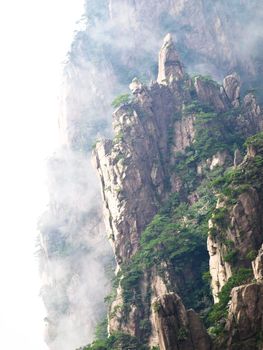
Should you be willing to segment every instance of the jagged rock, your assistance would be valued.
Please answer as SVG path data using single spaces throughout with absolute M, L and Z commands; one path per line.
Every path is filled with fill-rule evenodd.
M 257 103 L 255 96 L 251 92 L 244 97 L 243 105 L 244 103 L 244 114 L 240 115 L 238 120 L 237 121 L 240 128 L 241 129 L 242 127 L 242 132 L 245 132 L 247 137 L 252 134 L 259 132 L 263 130 L 263 115 L 260 107 Z
M 223 166 L 225 163 L 228 157 L 228 152 L 226 151 L 222 151 L 224 152 L 218 152 L 212 157 L 211 162 L 209 166 L 210 170 L 212 170 L 217 167 L 219 166 Z
M 174 129 L 174 139 L 175 141 L 173 147 L 173 154 L 184 151 L 187 147 L 191 145 L 194 139 L 195 135 L 195 129 L 194 125 L 195 117 L 192 115 L 182 118 L 182 120 L 178 121 L 175 122 Z
M 191 335 L 192 342 L 195 350 L 207 350 L 211 349 L 211 341 L 203 324 L 199 317 L 195 311 L 191 309 L 187 311 L 187 314 L 189 323 L 189 327 Z
M 130 89 L 133 94 L 137 93 L 135 92 L 140 92 L 143 86 L 143 85 L 139 80 L 138 78 L 134 78 L 129 86 Z
M 196 92 L 198 97 L 201 102 L 208 105 L 212 105 L 218 112 L 222 112 L 226 111 L 229 107 L 229 103 L 226 95 L 225 92 L 220 89 L 220 86 L 215 83 L 216 82 L 204 80 L 203 78 L 197 76 L 195 79 L 194 84 Z
M 240 78 L 236 75 L 232 74 L 234 75 L 230 75 L 224 78 L 223 82 L 223 86 L 226 94 L 230 101 L 234 108 L 235 107 L 236 108 L 240 106 Z
M 207 246 L 210 257 L 209 263 L 209 267 L 211 278 L 211 287 L 214 300 L 215 303 L 219 301 L 218 295 L 222 288 L 230 277 L 232 276 L 232 272 L 230 264 L 224 261 L 224 255 L 226 250 L 222 243 L 215 238 L 209 234 L 207 241 Z M 209 223 L 210 229 L 214 227 L 211 220 Z
M 159 55 L 159 68 L 157 82 L 160 84 L 170 84 L 174 81 L 177 81 L 182 79 L 184 75 L 184 71 L 177 52 L 175 49 L 173 41 L 171 34 L 167 34 L 164 40 L 164 42 Z
M 131 85 L 134 96 L 132 102 L 122 105 L 113 114 L 113 124 L 115 139 L 98 142 L 94 152 L 96 165 L 101 181 L 107 230 L 120 271 L 123 265 L 130 262 L 140 245 L 141 234 L 170 194 L 176 192 L 192 205 L 197 199 L 194 189 L 188 193 L 188 184 L 180 173 L 180 169 L 176 168 L 177 162 L 195 141 L 196 133 L 196 125 L 195 121 L 198 116 L 194 109 L 184 107 L 191 104 L 193 97 L 197 103 L 193 106 L 207 105 L 214 108 L 215 112 L 231 112 L 235 122 L 237 112 L 234 113 L 230 96 L 237 98 L 238 92 L 234 89 L 232 80 L 228 78 L 225 83 L 226 91 L 216 83 L 204 77 L 197 77 L 193 86 L 191 80 L 184 74 L 170 36 L 167 36 L 160 55 L 158 82 L 153 83 L 150 87 L 142 86 L 138 80 L 134 80 Z M 140 302 L 132 301 L 124 316 L 122 308 L 123 302 L 121 288 L 118 289 L 116 300 L 112 303 L 111 310 L 112 317 L 109 321 L 109 331 L 124 331 L 141 339 L 147 336 L 147 343 L 152 346 L 160 345 L 162 349 L 186 349 L 210 349 L 209 339 L 203 329 L 201 323 L 192 311 L 187 312 L 178 295 L 190 280 L 194 280 L 194 268 L 185 264 L 183 271 L 172 269 L 167 261 L 161 268 L 161 277 L 154 267 L 143 272 L 143 276 L 136 280 L 136 288 L 140 296 Z M 207 241 L 210 258 L 210 269 L 214 299 L 218 302 L 218 294 L 235 270 L 231 262 L 227 262 L 225 258 L 228 252 L 227 242 L 238 252 L 237 262 L 241 264 L 253 250 L 258 250 L 262 242 L 261 236 L 262 228 L 262 210 L 257 190 L 250 188 L 239 196 L 236 204 L 228 207 L 225 198 L 219 198 L 217 209 L 225 209 L 226 223 L 223 228 L 212 218 L 210 222 L 210 234 Z M 200 159 L 200 164 L 195 164 L 200 175 L 205 176 L 206 172 L 218 166 L 225 168 L 234 161 L 227 152 L 222 151 L 212 155 L 207 159 Z M 146 318 L 150 322 L 151 330 L 146 334 L 139 328 L 140 322 Z M 242 118 L 250 118 L 254 108 L 246 106 Z M 152 302 L 154 306 L 156 301 L 162 305 L 155 314 L 150 308 Z M 244 134 L 253 134 L 255 130 L 245 130 Z M 235 166 L 244 166 L 245 161 Z M 261 114 L 256 121 L 260 124 Z M 241 119 L 238 120 L 241 133 Z M 213 123 L 214 114 L 209 122 Z
M 240 256 L 245 256 L 249 253 L 254 250 L 258 250 L 262 242 L 262 236 L 261 232 L 262 226 L 262 208 L 260 200 L 258 194 L 256 190 L 251 188 L 246 191 L 239 196 L 238 202 L 233 208 L 231 215 L 231 222 L 234 227 L 232 230 L 232 234 L 233 240 L 238 248 Z
M 232 268 L 230 263 L 225 261 L 224 257 L 227 253 L 228 249 L 224 242 L 227 240 L 232 243 L 232 251 L 236 251 L 237 257 L 241 261 L 247 259 L 246 257 L 254 251 L 259 249 L 262 242 L 262 209 L 258 194 L 255 189 L 251 188 L 239 196 L 237 204 L 229 212 L 229 228 L 223 232 L 225 239 L 223 240 L 215 234 L 211 234 L 208 236 L 207 245 L 210 258 L 210 272 L 212 279 L 211 286 L 215 302 L 218 302 L 218 294 L 227 281 L 232 275 Z M 220 232 L 221 229 L 211 219 L 209 223 L 210 231 L 217 230 Z M 223 207 L 225 206 L 224 202 L 218 202 L 217 208 Z
M 256 282 L 263 282 L 263 245 L 262 245 L 255 260 L 252 263 L 253 270 L 255 279 L 258 281 Z
M 244 104 L 247 109 L 248 110 L 255 116 L 259 116 L 261 114 L 261 110 L 259 105 L 257 104 L 256 99 L 254 94 L 250 93 L 244 97 Z
M 234 158 L 234 166 L 236 167 L 240 164 L 242 163 L 243 159 L 243 157 L 239 149 L 237 149 L 236 151 L 235 149 Z
M 179 296 L 175 293 L 169 293 L 155 299 L 152 305 L 153 310 L 155 327 L 158 331 L 158 337 L 160 350 L 207 350 L 211 349 L 210 340 L 196 313 L 192 310 L 186 311 L 186 310 Z
M 263 284 L 250 284 L 242 286 L 233 289 L 231 295 L 231 302 L 226 327 L 226 331 L 228 335 L 227 350 L 237 349 L 246 350 L 261 350 L 263 345 L 260 341 L 260 336 L 263 330 Z
M 119 108 L 114 115 L 114 126 L 116 135 L 125 134 L 125 140 L 120 137 L 115 144 L 109 141 L 96 144 L 96 165 L 101 178 L 106 215 L 108 226 L 108 231 L 112 236 L 112 241 L 117 259 L 119 263 L 128 259 L 137 249 L 141 232 L 157 211 L 157 205 L 160 197 L 165 195 L 164 185 L 167 172 L 161 163 L 167 156 L 167 131 L 173 109 L 173 102 L 168 91 L 154 87 L 151 95 L 142 98 L 140 105 L 145 117 L 141 117 L 138 113 L 129 106 Z M 160 106 L 164 97 L 167 101 L 165 109 Z M 152 107 L 147 107 L 149 102 Z M 154 97 L 149 101 L 150 96 Z

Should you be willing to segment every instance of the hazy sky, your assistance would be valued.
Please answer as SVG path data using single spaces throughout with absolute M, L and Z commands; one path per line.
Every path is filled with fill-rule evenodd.
M 17 0 L 13 1 L 3 0 L 0 3 L 0 149 L 0 204 L 1 208 L 0 225 L 0 347 L 7 350 L 18 348 L 22 350 L 42 350 L 46 349 L 42 339 L 42 319 L 45 315 L 41 301 L 38 297 L 39 287 L 37 268 L 37 261 L 33 254 L 36 234 L 36 223 L 47 202 L 47 195 L 45 185 L 45 160 L 55 149 L 58 142 L 57 122 L 59 87 L 61 80 L 62 63 L 72 39 L 76 21 L 81 17 L 83 0 Z

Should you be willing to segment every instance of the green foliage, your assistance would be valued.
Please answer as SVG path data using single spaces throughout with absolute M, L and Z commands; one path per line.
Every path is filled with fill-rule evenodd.
M 236 124 L 235 121 L 238 116 L 236 109 L 226 113 L 217 113 L 209 106 L 202 104 L 198 101 L 194 99 L 190 104 L 184 105 L 182 113 L 186 115 L 192 113 L 196 115 L 195 126 L 195 142 L 184 151 L 186 152 L 177 155 L 176 163 L 174 169 L 179 175 L 189 186 L 189 190 L 192 190 L 196 185 L 195 181 L 196 179 L 196 167 L 198 163 L 211 157 L 220 151 L 227 151 L 233 154 L 235 149 L 239 148 L 241 151 L 243 148 L 244 138 L 236 128 Z
M 108 322 L 107 317 L 106 317 L 96 326 L 95 333 L 95 338 L 98 339 L 102 340 L 106 340 L 108 336 L 108 330 L 107 332 Z
M 170 267 L 180 277 L 187 265 L 196 273 L 196 277 L 184 282 L 184 289 L 179 291 L 187 308 L 193 308 L 204 316 L 213 333 L 218 334 L 223 331 L 227 308 L 232 288 L 246 282 L 251 276 L 251 270 L 245 269 L 238 269 L 223 288 L 219 295 L 219 303 L 213 306 L 207 318 L 206 315 L 209 307 L 210 283 L 211 276 L 208 271 L 208 258 L 206 246 L 206 239 L 208 232 L 208 227 L 207 222 L 211 217 L 216 225 L 208 233 L 217 236 L 217 229 L 221 232 L 229 227 L 229 208 L 226 206 L 222 208 L 215 208 L 216 201 L 215 192 L 222 192 L 233 199 L 240 193 L 249 189 L 253 183 L 253 187 L 258 182 L 263 169 L 263 162 L 260 152 L 263 151 L 263 136 L 259 135 L 247 141 L 247 145 L 255 148 L 259 154 L 247 161 L 245 166 L 230 169 L 224 173 L 222 169 L 212 171 L 204 170 L 200 177 L 196 172 L 197 163 L 214 155 L 218 151 L 227 149 L 232 152 L 244 142 L 233 126 L 236 117 L 234 113 L 215 114 L 210 107 L 195 102 L 184 107 L 183 113 L 196 113 L 196 134 L 195 141 L 184 153 L 177 154 L 174 170 L 184 181 L 185 186 L 182 194 L 172 194 L 142 233 L 138 252 L 126 263 L 122 264 L 122 268 L 115 280 L 115 286 L 121 285 L 123 293 L 123 305 L 118 307 L 114 312 L 121 311 L 124 318 L 128 315 L 132 305 L 136 304 L 138 308 L 148 303 L 150 309 L 150 291 L 147 295 L 147 300 L 142 299 L 140 283 L 145 273 L 150 272 L 154 265 L 161 276 L 162 272 L 162 262 L 168 262 Z M 134 339 L 127 340 L 123 334 L 116 340 L 116 333 L 114 339 L 94 342 L 89 349 L 109 349 L 108 341 L 112 341 L 110 349 L 115 349 L 117 343 L 119 347 L 121 342 L 130 347 L 126 349 L 133 349 Z M 221 237 L 227 249 L 223 260 L 235 265 L 238 253 L 232 241 L 228 241 L 225 237 Z M 142 333 L 146 339 L 151 330 L 146 311 L 144 317 L 139 326 Z M 190 205 L 185 199 L 189 194 L 194 192 L 197 197 L 195 204 Z M 115 137 L 114 144 L 123 141 L 123 136 L 121 132 Z M 181 329 L 177 339 L 184 340 L 188 335 Z M 153 312 L 158 312 L 161 305 L 157 303 L 153 305 Z M 168 144 L 172 142 L 172 134 L 168 134 Z M 250 252 L 246 258 L 252 259 L 254 253 Z M 139 350 L 141 345 L 137 344 L 135 348 Z
M 253 136 L 248 138 L 245 143 L 245 145 L 246 147 L 251 146 L 253 146 L 257 151 L 258 152 L 262 153 L 263 151 L 263 132 L 261 132 Z
M 181 327 L 178 332 L 177 337 L 177 338 L 179 341 L 183 341 L 187 339 L 189 335 L 189 332 L 187 328 Z
M 173 166 L 173 170 L 180 178 L 184 179 L 184 184 L 188 193 L 194 190 L 197 186 L 196 162 L 194 151 L 193 152 L 190 148 L 187 153 L 178 153 L 177 152 L 175 165 Z
M 119 131 L 115 136 L 113 140 L 113 145 L 120 144 L 118 143 L 123 142 L 124 138 L 123 132 L 121 131 Z
M 197 119 L 197 123 L 202 123 L 202 124 L 206 122 L 211 121 L 217 117 L 217 113 L 211 112 L 204 112 L 202 111 L 196 114 Z
M 256 259 L 257 255 L 257 251 L 256 250 L 252 250 L 247 253 L 246 258 L 250 261 L 252 261 Z
M 262 176 L 263 168 L 263 133 L 260 133 L 248 138 L 245 144 L 248 147 L 253 147 L 256 153 L 255 157 L 248 157 L 245 163 L 240 166 L 236 168 L 232 168 L 228 170 L 221 176 L 212 181 L 212 185 L 216 190 L 221 192 L 224 196 L 228 197 L 229 201 L 234 204 L 240 194 L 246 192 L 252 187 L 256 188 L 263 199 L 263 180 Z
M 213 326 L 218 331 L 222 331 L 223 329 L 224 322 L 226 318 L 228 309 L 227 308 L 230 298 L 231 290 L 235 287 L 239 286 L 251 280 L 252 276 L 252 270 L 250 269 L 241 268 L 235 272 L 229 279 L 222 289 L 218 296 L 219 298 L 219 302 L 213 306 L 208 316 L 208 323 L 211 327 Z
M 139 302 L 140 300 L 140 296 L 138 286 L 143 273 L 139 260 L 136 255 L 131 264 L 124 265 L 122 271 L 123 277 L 120 281 L 121 286 L 123 290 L 123 297 L 124 307 L 125 311 L 129 311 L 129 305 L 133 302 Z
M 183 114 L 185 115 L 189 114 L 194 113 L 197 115 L 204 113 L 211 113 L 214 111 L 212 107 L 206 104 L 204 104 L 199 101 L 195 99 L 190 103 L 183 105 Z M 214 117 L 218 114 L 214 113 Z
M 149 319 L 145 319 L 140 321 L 139 326 L 140 329 L 143 333 L 145 338 L 148 338 L 146 337 L 150 336 L 152 328 L 151 323 Z
M 212 279 L 212 275 L 211 277 L 210 271 L 207 271 L 203 273 L 202 276 L 203 280 L 208 283 L 210 284 L 210 283 Z
M 115 108 L 117 108 L 124 104 L 127 104 L 131 102 L 131 95 L 129 94 L 123 94 L 118 96 L 113 100 L 112 105 Z
M 212 84 L 217 87 L 221 86 L 215 81 L 214 81 L 210 75 L 196 75 L 192 77 L 193 82 L 195 79 L 196 78 L 197 78 L 207 83 Z
M 225 229 L 227 227 L 228 223 L 228 211 L 226 207 L 219 207 L 214 210 L 212 218 L 213 218 L 213 220 L 216 224 L 217 225 Z
M 234 250 L 228 250 L 226 254 L 223 256 L 223 260 L 226 262 L 231 263 L 232 265 L 236 263 L 238 251 L 233 249 Z
M 152 306 L 154 312 L 156 313 L 160 310 L 161 306 L 161 304 L 157 301 L 155 301 Z
M 155 265 L 161 274 L 161 262 L 166 261 L 170 264 L 177 273 L 182 273 L 186 263 L 196 270 L 197 274 L 195 281 L 190 280 L 186 282 L 184 290 L 180 291 L 187 307 L 193 307 L 201 310 L 204 306 L 204 301 L 205 295 L 209 295 L 209 284 L 203 281 L 201 274 L 207 270 L 208 262 L 208 256 L 206 246 L 206 239 L 208 232 L 207 222 L 215 203 L 213 196 L 205 192 L 204 188 L 198 188 L 203 195 L 201 199 L 192 205 L 180 201 L 179 195 L 175 194 L 171 195 L 170 199 L 166 202 L 141 235 L 140 246 L 139 250 L 132 258 L 130 262 L 122 265 L 122 270 L 117 277 L 115 284 L 117 286 L 119 282 L 123 291 L 123 312 L 127 315 L 132 304 L 140 305 L 142 302 L 141 298 L 140 281 L 144 273 Z
M 134 349 L 135 350 L 148 350 L 149 348 L 143 344 L 139 342 L 137 338 L 125 333 L 121 332 L 116 332 L 111 335 L 111 336 L 104 340 L 97 340 L 95 341 L 91 344 L 79 350 L 130 350 Z

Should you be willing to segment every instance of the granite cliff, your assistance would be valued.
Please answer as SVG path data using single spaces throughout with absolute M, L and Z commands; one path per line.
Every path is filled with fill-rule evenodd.
M 136 338 L 141 346 L 162 350 L 183 349 L 261 349 L 262 318 L 261 313 L 262 294 L 261 247 L 263 241 L 262 230 L 262 184 L 261 180 L 263 115 L 254 95 L 250 93 L 240 96 L 240 80 L 236 74 L 225 77 L 222 86 L 208 77 L 200 76 L 190 77 L 185 71 L 170 34 L 165 37 L 159 56 L 158 79 L 148 87 L 135 78 L 130 85 L 131 95 L 123 95 L 113 116 L 114 139 L 96 142 L 94 153 L 95 164 L 100 176 L 107 230 L 117 263 L 115 290 L 110 299 L 108 321 L 109 335 L 125 334 Z M 210 277 L 212 294 L 216 303 L 214 307 L 205 276 Z M 247 155 L 243 145 L 247 139 Z M 130 347 L 121 343 L 122 350 Z
M 109 326 L 112 335 L 123 331 L 122 345 L 127 334 L 134 335 L 127 346 L 139 349 L 142 340 L 151 345 L 178 347 L 187 334 L 187 345 L 195 343 L 200 347 L 211 346 L 205 329 L 222 344 L 225 340 L 218 337 L 226 323 L 226 317 L 209 316 L 213 301 L 220 301 L 220 293 L 229 280 L 231 287 L 237 270 L 250 268 L 252 256 L 256 280 L 260 281 L 261 268 L 260 241 L 260 199 L 258 190 L 253 187 L 244 191 L 232 206 L 227 207 L 228 215 L 224 229 L 217 222 L 228 200 L 221 193 L 229 179 L 223 173 L 228 169 L 242 170 L 251 163 L 243 145 L 247 138 L 262 130 L 262 113 L 258 105 L 262 100 L 262 19 L 261 0 L 205 1 L 197 0 L 86 0 L 84 16 L 80 22 L 66 63 L 59 121 L 64 148 L 50 160 L 50 206 L 40 221 L 40 236 L 38 247 L 43 285 L 41 291 L 47 310 L 47 342 L 51 350 L 70 350 L 92 341 L 95 325 L 106 311 L 102 300 L 109 290 L 112 254 L 105 239 L 106 231 L 115 255 L 118 272 L 110 301 Z M 98 184 L 90 164 L 94 146 L 96 164 L 101 181 L 106 229 L 102 218 L 101 201 Z M 120 107 L 114 112 L 112 129 L 112 99 L 123 91 L 127 93 L 113 105 Z M 166 329 L 180 309 L 182 314 L 177 323 L 172 322 L 173 336 Z M 168 32 L 159 59 L 159 68 L 156 63 L 160 43 Z M 170 237 L 184 231 L 186 236 L 176 240 Z M 232 321 L 227 321 L 227 328 L 236 334 Z M 164 307 L 157 312 L 151 310 L 159 302 Z M 240 251 L 240 258 L 234 265 L 231 260 L 231 255 L 238 256 Z M 207 73 L 222 81 L 221 85 L 212 80 Z M 95 145 L 95 141 L 105 137 L 110 138 Z M 252 331 L 260 338 L 256 325 Z M 196 340 L 196 333 L 201 333 L 200 342 Z M 223 302 L 221 315 L 227 309 Z M 237 341 L 233 334 L 229 343 Z M 212 290 L 209 285 L 209 264 Z M 197 314 L 204 320 L 204 329 Z M 239 305 L 232 312 L 239 313 Z M 179 328 L 179 339 L 175 338 Z

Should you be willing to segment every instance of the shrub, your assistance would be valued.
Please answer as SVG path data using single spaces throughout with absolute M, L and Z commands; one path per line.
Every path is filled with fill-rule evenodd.
M 122 131 L 118 132 L 115 136 L 113 140 L 113 145 L 114 145 L 118 144 L 124 140 L 124 136 Z
M 229 250 L 223 257 L 223 259 L 224 261 L 229 263 L 234 264 L 236 263 L 238 251 L 236 250 Z
M 179 341 L 183 341 L 187 339 L 189 335 L 189 332 L 187 328 L 183 327 L 181 327 L 178 332 L 177 337 L 177 338 Z
M 131 102 L 131 98 L 130 94 L 122 94 L 118 96 L 113 100 L 112 105 L 115 108 L 117 108 L 124 104 L 127 104 Z
M 220 301 L 214 305 L 209 313 L 208 318 L 208 322 L 210 326 L 217 326 L 223 323 L 226 319 L 228 310 L 227 309 L 228 302 L 230 301 L 230 295 L 233 288 L 241 285 L 247 282 L 252 278 L 252 270 L 250 269 L 241 268 L 235 272 L 232 277 L 230 277 L 226 284 L 223 287 L 221 291 L 218 296 Z
M 79 350 L 120 350 L 118 349 L 126 350 L 130 350 L 134 349 L 139 350 L 148 350 L 149 348 L 140 342 L 139 341 L 136 337 L 131 336 L 128 334 L 121 332 L 115 332 L 109 337 L 105 340 L 97 340 L 95 341 L 91 344 Z
M 161 304 L 160 303 L 156 301 L 156 302 L 153 303 L 152 307 L 154 312 L 156 313 L 160 310 L 161 306 Z
M 214 222 L 219 226 L 223 228 L 226 228 L 227 224 L 228 214 L 227 208 L 223 207 L 219 208 L 216 208 L 214 212 L 212 217 Z
M 257 256 L 257 252 L 254 250 L 252 250 L 248 252 L 246 256 L 246 258 L 250 261 L 251 261 L 255 260 Z

